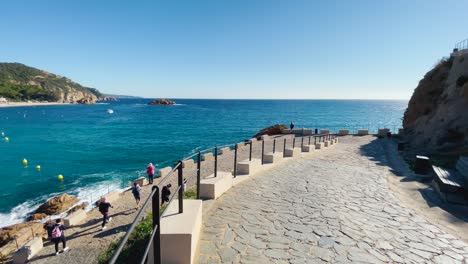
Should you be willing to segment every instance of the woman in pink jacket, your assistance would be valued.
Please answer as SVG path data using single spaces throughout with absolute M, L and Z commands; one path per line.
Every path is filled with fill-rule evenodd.
M 149 179 L 149 184 L 153 184 L 153 179 L 155 171 L 155 168 L 153 164 L 151 163 L 149 163 L 146 169 L 147 174 Z

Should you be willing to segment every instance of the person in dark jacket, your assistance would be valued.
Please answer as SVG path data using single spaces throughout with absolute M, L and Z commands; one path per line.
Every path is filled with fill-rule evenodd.
M 294 124 L 291 120 L 290 126 L 290 130 L 293 130 L 294 128 Z
M 171 184 L 167 184 L 169 185 L 164 186 L 161 193 L 161 198 L 162 202 L 161 204 L 162 206 L 165 202 L 169 202 L 169 198 L 171 193 L 170 188 L 171 188 Z
M 135 199 L 136 203 L 136 210 L 140 209 L 139 208 L 140 198 L 141 200 L 140 196 L 141 188 L 137 182 L 134 182 L 134 186 L 132 188 L 132 193 Z
M 109 208 L 113 208 L 113 206 L 108 202 L 107 201 L 105 197 L 102 197 L 99 206 L 99 210 L 103 216 L 102 230 L 106 229 L 106 223 L 110 222 L 112 219 L 112 217 L 109 217 Z
M 56 255 L 59 255 L 60 251 L 59 250 L 59 243 L 62 242 L 63 248 L 63 252 L 69 251 L 67 250 L 69 249 L 66 245 L 66 241 L 64 233 L 65 228 L 64 227 L 61 223 L 61 219 L 57 219 L 55 224 L 51 227 L 51 240 L 55 245 L 55 249 Z

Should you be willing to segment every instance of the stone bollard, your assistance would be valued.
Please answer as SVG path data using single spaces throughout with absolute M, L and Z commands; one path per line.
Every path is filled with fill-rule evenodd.
M 209 152 L 210 153 L 206 153 L 202 155 L 202 161 L 209 161 L 214 160 L 214 156 L 213 153 Z
M 274 163 L 281 160 L 283 158 L 283 154 L 282 152 L 278 152 L 272 153 L 273 152 L 269 152 L 265 154 L 264 155 L 264 163 L 267 164 Z
M 323 149 L 324 147 L 324 142 L 320 142 L 315 144 L 315 149 Z
M 163 177 L 164 177 L 173 169 L 169 166 L 168 166 L 166 167 L 165 167 L 161 169 L 158 170 L 158 178 Z
M 364 136 L 362 135 L 368 135 L 368 130 L 358 130 L 358 135 Z
M 40 251 L 42 250 L 43 246 L 43 242 L 41 237 L 34 237 L 33 239 L 29 241 L 22 247 L 15 252 L 13 254 L 12 262 L 15 264 L 22 264 L 26 263 L 34 256 Z
M 299 148 L 286 148 L 284 151 L 284 157 L 292 157 L 299 156 L 301 153 L 301 149 Z
M 387 137 L 387 133 L 388 134 L 390 130 L 386 128 L 382 128 L 384 129 L 378 129 L 378 137 Z
M 137 179 L 133 182 L 135 182 L 141 186 L 146 185 L 148 184 L 148 180 L 144 177 L 141 177 Z M 133 186 L 133 183 L 130 185 Z
M 233 179 L 231 172 L 225 172 L 217 171 L 217 177 L 214 177 L 214 174 L 212 174 L 200 182 L 200 197 L 208 199 L 216 199 L 232 187 L 232 183 Z
M 261 167 L 261 160 L 259 159 L 252 159 L 251 161 L 247 160 L 242 161 L 237 163 L 237 175 L 245 175 L 254 173 L 260 169 Z
M 67 227 L 75 226 L 81 224 L 85 222 L 87 215 L 85 211 L 81 209 L 72 213 L 66 217 L 64 219 L 64 226 Z
M 228 147 L 223 147 L 225 148 L 221 148 L 220 151 L 220 155 L 225 155 L 231 152 L 231 149 Z
M 195 164 L 193 159 L 186 159 L 188 160 L 183 160 L 182 163 L 182 168 L 189 168 L 193 166 L 195 165 L 193 164 Z
M 310 152 L 315 149 L 315 146 L 313 145 L 303 145 L 302 148 L 302 152 Z
M 339 135 L 348 135 L 349 134 L 349 130 L 339 130 Z

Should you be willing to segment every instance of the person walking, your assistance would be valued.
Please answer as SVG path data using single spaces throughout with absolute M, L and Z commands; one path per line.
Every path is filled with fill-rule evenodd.
M 162 206 L 165 202 L 169 202 L 169 198 L 171 193 L 170 188 L 172 187 L 171 184 L 167 184 L 169 185 L 164 186 L 161 192 L 161 198 L 162 202 L 161 204 Z
M 67 252 L 69 248 L 66 245 L 66 241 L 64 233 L 65 228 L 64 227 L 61 223 L 61 219 L 57 219 L 55 224 L 52 226 L 51 235 L 51 241 L 54 243 L 55 247 L 55 254 L 58 255 L 60 254 L 59 247 L 59 243 L 62 242 L 63 250 L 63 252 Z
M 140 196 L 141 188 L 137 182 L 134 182 L 132 189 L 132 193 L 135 199 L 136 203 L 136 208 L 134 209 L 138 210 L 139 208 L 140 198 L 141 200 Z
M 290 130 L 293 130 L 294 128 L 294 124 L 291 120 L 290 126 Z
M 149 183 L 149 184 L 153 184 L 153 179 L 155 171 L 155 168 L 153 164 L 151 163 L 149 163 L 146 169 L 147 174 L 148 175 Z
M 106 228 L 106 224 L 112 220 L 112 217 L 109 217 L 109 208 L 113 208 L 113 206 L 107 201 L 105 197 L 102 197 L 99 206 L 99 210 L 103 216 L 102 229 L 103 230 L 107 229 Z

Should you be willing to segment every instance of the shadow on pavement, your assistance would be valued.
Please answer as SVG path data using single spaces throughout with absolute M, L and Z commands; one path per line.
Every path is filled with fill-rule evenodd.
M 468 206 L 458 205 L 459 204 L 448 203 L 441 199 L 438 193 L 427 180 L 423 180 L 415 175 L 410 169 L 397 150 L 397 144 L 395 140 L 391 139 L 376 139 L 360 147 L 361 155 L 368 157 L 372 161 L 381 166 L 387 166 L 394 175 L 401 178 L 399 181 L 403 183 L 412 183 L 411 188 L 406 188 L 405 192 L 410 192 L 414 190 L 418 191 L 429 207 L 438 207 L 455 217 L 446 218 L 451 222 L 468 222 Z

